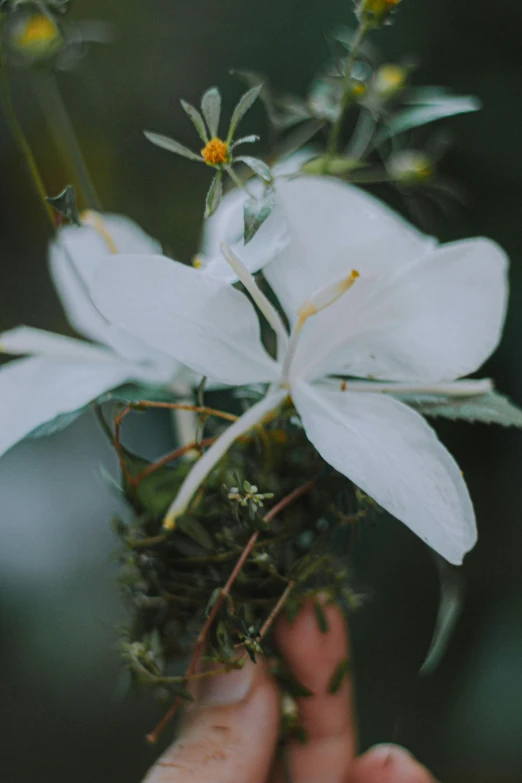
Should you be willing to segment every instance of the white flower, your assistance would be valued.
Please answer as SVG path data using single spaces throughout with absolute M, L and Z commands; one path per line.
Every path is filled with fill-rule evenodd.
M 307 435 L 323 458 L 409 527 L 449 561 L 457 564 L 476 541 L 475 514 L 458 466 L 423 417 L 388 393 L 473 394 L 489 390 L 490 381 L 455 381 L 478 368 L 498 344 L 504 319 L 507 293 L 505 253 L 488 239 L 474 239 L 438 246 L 371 197 L 337 181 L 304 176 L 278 187 L 279 204 L 293 236 L 289 247 L 264 271 L 292 327 L 288 336 L 279 315 L 257 287 L 249 272 L 230 251 L 226 251 L 229 262 L 279 336 L 278 360 L 271 359 L 261 344 L 258 317 L 245 294 L 193 269 L 159 256 L 112 257 L 99 271 L 93 289 L 98 307 L 109 320 L 197 371 L 229 384 L 270 383 L 268 395 L 233 424 L 193 467 L 164 521 L 168 528 L 185 509 L 197 487 L 237 437 L 254 426 L 291 394 Z M 358 376 L 367 380 L 334 380 L 332 376 Z
M 89 295 L 89 288 L 96 270 L 111 253 L 161 253 L 160 246 L 131 221 L 124 217 L 91 213 L 85 216 L 83 226 L 64 227 L 50 247 L 50 265 L 53 279 L 71 325 L 93 342 L 88 342 L 25 326 L 21 326 L 0 335 L 0 350 L 15 355 L 27 355 L 31 357 L 5 364 L 0 370 L 0 455 L 41 425 L 63 414 L 71 414 L 109 390 L 131 381 L 152 385 L 167 385 L 179 371 L 179 365 L 170 355 L 160 353 L 129 334 L 109 323 L 95 307 Z

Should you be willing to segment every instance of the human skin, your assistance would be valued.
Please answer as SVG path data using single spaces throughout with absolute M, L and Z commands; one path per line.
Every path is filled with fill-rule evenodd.
M 379 745 L 359 757 L 356 753 L 356 731 L 353 704 L 353 686 L 350 677 L 345 677 L 338 693 L 328 694 L 328 683 L 338 664 L 349 656 L 348 640 L 343 618 L 335 606 L 325 606 L 328 625 L 327 633 L 320 632 L 312 603 L 308 603 L 291 625 L 282 619 L 275 629 L 279 648 L 295 675 L 314 695 L 298 700 L 301 720 L 308 736 L 308 743 L 291 742 L 287 749 L 289 779 L 276 755 L 280 720 L 280 693 L 263 660 L 254 665 L 249 660 L 243 669 L 210 678 L 200 688 L 180 736 L 149 771 L 142 783 L 286 783 L 291 779 L 292 783 L 436 783 L 432 775 L 404 749 L 393 745 Z

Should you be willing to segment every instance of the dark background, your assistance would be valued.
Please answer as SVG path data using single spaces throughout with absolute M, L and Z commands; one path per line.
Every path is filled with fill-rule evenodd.
M 116 542 L 108 520 L 119 504 L 99 476 L 99 463 L 114 466 L 94 421 L 86 417 L 58 436 L 17 446 L 0 463 L 0 755 L 5 783 L 40 780 L 110 783 L 138 781 L 156 754 L 142 739 L 160 713 L 149 701 L 121 695 L 115 627 L 124 617 L 114 582 Z M 357 555 L 357 581 L 372 599 L 352 620 L 362 747 L 392 739 L 406 745 L 446 783 L 521 783 L 522 774 L 522 433 L 490 427 L 451 424 L 437 427 L 465 473 L 477 510 L 480 540 L 463 567 L 467 596 L 463 615 L 447 655 L 431 678 L 416 677 L 432 633 L 437 605 L 437 578 L 431 556 L 403 526 L 390 520 L 365 531 Z M 105 209 L 131 215 L 178 258 L 187 261 L 197 251 L 203 198 L 208 184 L 207 170 L 154 148 L 141 135 L 144 127 L 173 135 L 190 146 L 197 141 L 177 101 L 181 96 L 195 104 L 206 87 L 216 84 L 223 90 L 227 112 L 242 90 L 227 72 L 231 66 L 263 71 L 277 88 L 300 93 L 328 53 L 323 35 L 336 23 L 353 21 L 349 0 L 299 0 L 154 0 L 75 0 L 71 19 L 93 18 L 112 23 L 113 41 L 93 47 L 73 72 L 59 74 L 59 83 Z M 414 83 L 446 84 L 457 92 L 476 94 L 485 102 L 483 111 L 446 122 L 454 144 L 442 163 L 443 174 L 458 181 L 468 196 L 469 208 L 453 205 L 448 216 L 429 211 L 430 230 L 447 240 L 482 233 L 500 242 L 512 258 L 510 311 L 502 345 L 482 374 L 494 376 L 500 389 L 522 405 L 522 364 L 520 356 L 522 285 L 522 51 L 520 45 L 522 10 L 519 0 L 403 0 L 393 27 L 375 34 L 374 41 L 389 60 L 415 55 L 419 63 Z M 0 116 L 1 259 L 0 329 L 22 323 L 65 332 L 69 330 L 47 274 L 46 260 L 47 227 L 21 159 Z M 34 72 L 21 70 L 12 73 L 15 102 L 50 193 L 57 193 L 71 178 L 51 138 L 38 100 Z M 144 451 L 163 450 L 169 439 L 167 418 L 149 419 L 150 431 L 132 433 Z M 244 123 L 245 134 L 266 126 L 259 106 Z M 405 212 L 405 206 L 396 192 L 385 188 L 377 193 Z

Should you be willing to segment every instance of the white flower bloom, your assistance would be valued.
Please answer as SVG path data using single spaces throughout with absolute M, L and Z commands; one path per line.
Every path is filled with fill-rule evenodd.
M 470 394 L 488 391 L 490 382 L 454 380 L 477 369 L 497 346 L 504 321 L 507 292 L 505 253 L 493 242 L 479 238 L 438 246 L 371 197 L 337 181 L 324 178 L 304 177 L 282 184 L 278 190 L 279 206 L 291 230 L 292 242 L 264 272 L 288 318 L 292 334 L 286 334 L 281 320 L 240 260 L 225 248 L 226 257 L 280 338 L 277 361 L 268 356 L 261 342 L 257 316 L 245 295 L 197 271 L 158 256 L 112 257 L 99 271 L 93 289 L 98 308 L 112 322 L 201 373 L 210 375 L 227 384 L 270 383 L 268 395 L 233 424 L 193 467 L 164 521 L 168 528 L 185 509 L 198 486 L 237 437 L 255 425 L 291 395 L 307 435 L 324 459 L 356 484 L 452 563 L 459 563 L 476 541 L 475 514 L 458 466 L 423 418 L 388 393 Z M 366 378 L 342 383 L 334 375 Z
M 63 228 L 50 248 L 50 265 L 53 279 L 71 325 L 93 342 L 88 342 L 25 326 L 21 326 L 0 335 L 0 350 L 15 355 L 28 355 L 32 357 L 8 363 L 0 368 L 0 455 L 41 425 L 63 414 L 71 414 L 109 390 L 131 381 L 151 385 L 165 385 L 170 383 L 179 371 L 179 364 L 169 354 L 163 354 L 108 322 L 94 305 L 89 295 L 89 288 L 97 268 L 113 253 L 161 253 L 160 246 L 131 221 L 121 216 L 87 214 L 81 227 L 71 226 Z

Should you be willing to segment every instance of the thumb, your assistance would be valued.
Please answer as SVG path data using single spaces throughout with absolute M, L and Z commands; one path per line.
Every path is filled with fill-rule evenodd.
M 195 706 L 189 712 L 187 722 L 180 736 L 150 770 L 143 783 L 228 783 L 265 783 L 271 767 L 279 731 L 280 700 L 277 688 L 269 674 L 265 662 L 259 658 L 255 665 L 248 659 L 243 668 L 205 680 Z

